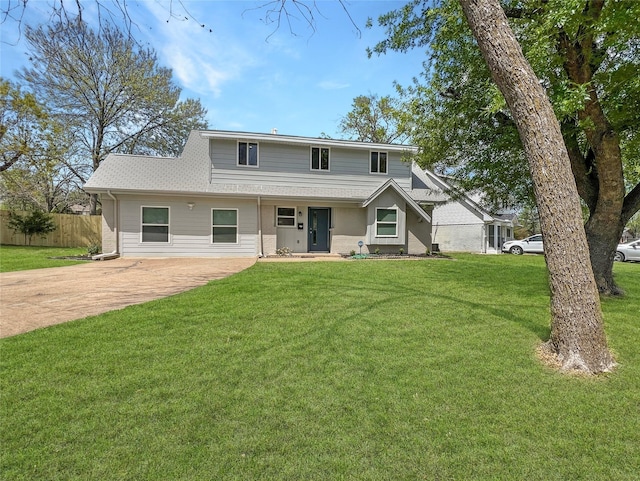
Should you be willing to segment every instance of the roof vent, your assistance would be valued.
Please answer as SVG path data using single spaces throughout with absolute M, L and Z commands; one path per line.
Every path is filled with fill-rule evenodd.
M 278 131 L 278 129 L 276 128 L 272 128 L 271 133 L 271 134 L 276 135 L 277 135 Z

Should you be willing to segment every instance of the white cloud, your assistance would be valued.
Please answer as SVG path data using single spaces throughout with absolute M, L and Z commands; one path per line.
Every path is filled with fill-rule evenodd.
M 225 84 L 240 77 L 248 69 L 253 67 L 258 61 L 252 53 L 240 47 L 241 42 L 233 38 L 233 32 L 229 33 L 215 28 L 210 32 L 208 28 L 200 28 L 192 21 L 183 21 L 171 19 L 167 22 L 167 12 L 155 3 L 146 2 L 142 3 L 156 19 L 157 28 L 148 32 L 150 42 L 158 53 L 160 58 L 160 63 L 172 69 L 179 84 L 203 97 L 219 97 Z

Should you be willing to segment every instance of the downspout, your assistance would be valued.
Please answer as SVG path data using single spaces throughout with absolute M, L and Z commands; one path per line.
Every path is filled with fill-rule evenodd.
M 259 195 L 257 198 L 257 210 L 258 220 L 257 224 L 258 228 L 258 236 L 259 248 L 258 257 L 263 257 L 263 238 L 262 234 L 261 215 L 261 198 Z
M 103 253 L 98 255 L 92 256 L 92 260 L 106 260 L 115 258 L 119 257 L 119 228 L 118 230 L 119 222 L 119 210 L 118 201 L 116 197 L 112 194 L 110 190 L 107 190 L 107 195 L 113 199 L 114 203 L 114 229 L 115 237 L 116 241 L 115 250 L 110 253 Z

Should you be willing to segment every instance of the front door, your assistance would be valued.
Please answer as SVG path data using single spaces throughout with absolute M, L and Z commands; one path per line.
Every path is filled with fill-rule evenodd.
M 308 252 L 329 252 L 329 208 L 309 208 L 308 211 L 309 216 L 308 221 L 309 230 L 308 233 Z

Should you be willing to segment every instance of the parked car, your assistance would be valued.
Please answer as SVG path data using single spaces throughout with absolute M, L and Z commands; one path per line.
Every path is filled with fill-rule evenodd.
M 614 256 L 614 261 L 640 261 L 640 240 L 636 240 L 625 244 L 619 244 L 617 247 L 616 252 Z
M 521 240 L 515 240 L 507 241 L 503 244 L 502 249 L 503 252 L 508 252 L 515 255 L 521 255 L 526 252 L 535 253 L 543 253 L 544 251 L 542 234 L 537 234 Z

